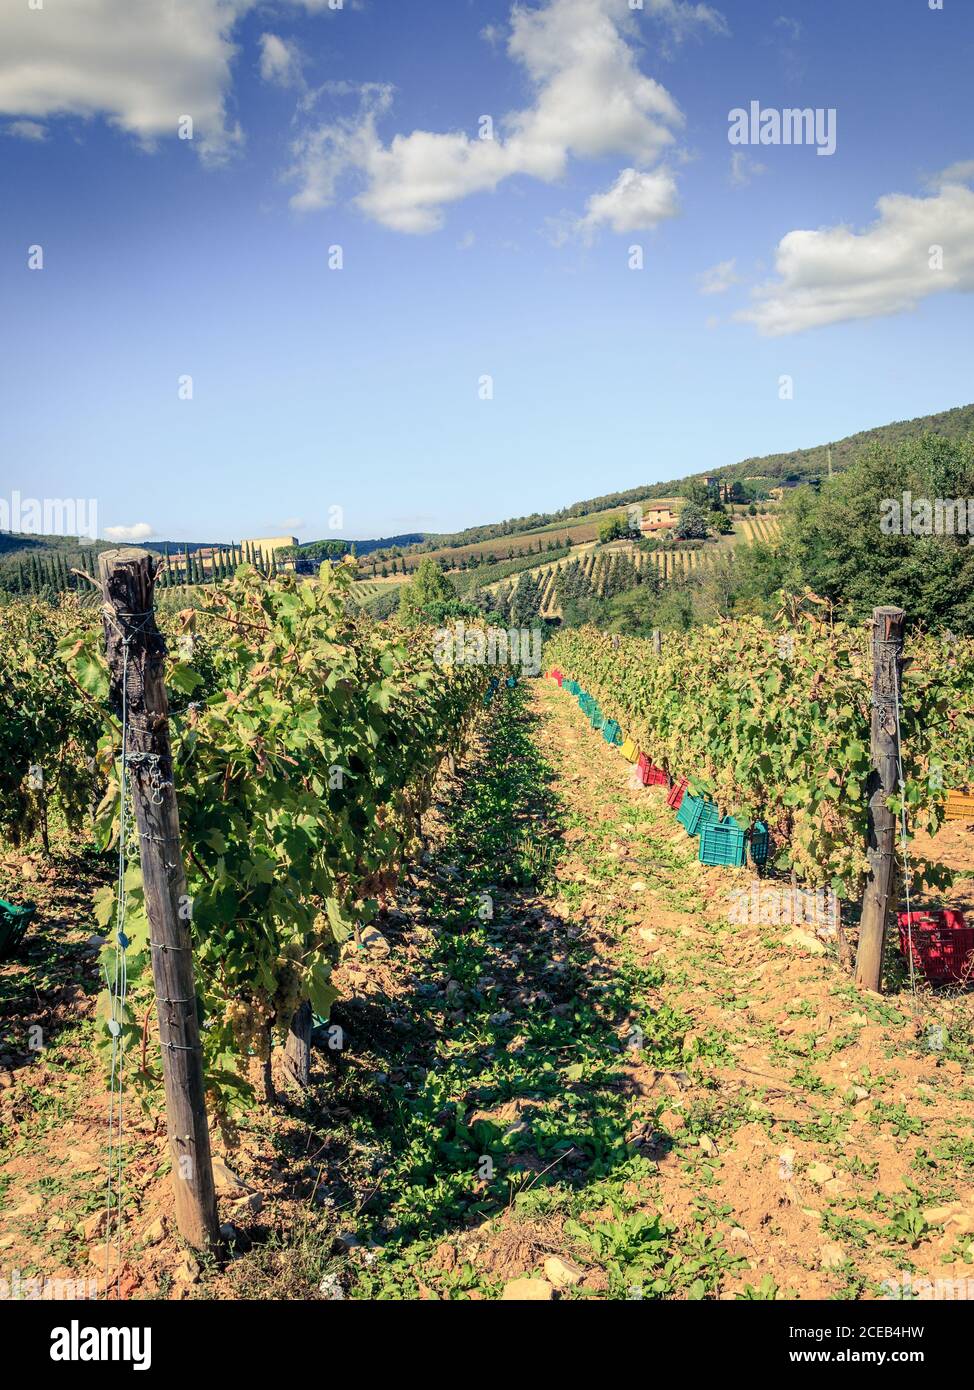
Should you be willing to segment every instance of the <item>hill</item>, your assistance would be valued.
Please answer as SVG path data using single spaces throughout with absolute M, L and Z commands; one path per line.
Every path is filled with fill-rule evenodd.
M 637 503 L 669 497 L 692 481 L 710 477 L 728 481 L 767 481 L 772 487 L 786 480 L 799 481 L 827 476 L 831 448 L 833 472 L 847 468 L 858 453 L 873 444 L 895 445 L 928 432 L 952 438 L 974 432 L 974 403 L 946 411 L 880 426 L 835 441 L 804 449 L 751 458 L 685 476 L 583 500 L 556 511 L 535 514 L 471 528 L 455 533 L 429 533 L 416 548 L 417 552 L 441 551 L 466 548 L 470 552 L 482 549 L 498 554 L 497 542 L 555 533 L 561 542 L 570 533 L 574 542 L 591 540 L 599 529 L 593 517 Z M 578 530 L 579 524 L 588 522 L 589 532 L 583 535 Z

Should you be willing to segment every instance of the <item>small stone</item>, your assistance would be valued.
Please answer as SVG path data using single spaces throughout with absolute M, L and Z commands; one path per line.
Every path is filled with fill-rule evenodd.
M 830 1270 L 839 1268 L 846 1263 L 847 1257 L 846 1253 L 842 1247 L 836 1243 L 832 1242 L 824 1245 L 820 1251 L 820 1264 L 823 1269 Z
M 361 1243 L 355 1232 L 346 1232 L 338 1235 L 335 1239 L 335 1243 L 338 1248 L 343 1251 L 349 1251 L 360 1246 Z
M 647 943 L 651 943 L 657 941 L 657 933 L 649 928 L 639 928 L 638 935 L 641 940 Z
M 214 1183 L 216 1192 L 233 1196 L 241 1196 L 250 1190 L 246 1184 L 220 1158 L 214 1158 L 212 1164 Z
M 860 1103 L 869 1099 L 869 1092 L 863 1086 L 857 1086 L 853 1088 L 852 1094 L 854 1103 Z
M 522 1278 L 510 1282 L 505 1285 L 502 1295 L 502 1301 L 549 1301 L 553 1299 L 554 1290 L 552 1284 L 546 1280 L 534 1278 Z
M 699 1146 L 702 1152 L 709 1157 L 717 1157 L 719 1153 L 718 1147 L 712 1138 L 707 1134 L 702 1134 L 699 1139 Z
M 107 1215 L 105 1210 L 101 1210 L 80 1223 L 76 1228 L 83 1239 L 90 1242 L 102 1233 L 106 1223 Z
M 145 1245 L 151 1245 L 156 1244 L 165 1238 L 166 1232 L 166 1227 L 164 1218 L 160 1216 L 147 1227 L 142 1234 L 142 1240 Z
M 101 1162 L 88 1152 L 80 1149 L 71 1149 L 66 1156 L 66 1162 L 73 1170 L 81 1174 L 89 1173 L 101 1168 Z
M 263 1195 L 258 1192 L 248 1192 L 241 1201 L 233 1202 L 233 1213 L 238 1216 L 257 1216 L 263 1208 Z
M 367 926 L 362 930 L 360 938 L 363 947 L 374 954 L 386 956 L 390 954 L 391 948 L 386 938 L 374 926 Z
M 7 1235 L 3 1236 L 0 1236 L 0 1250 L 7 1250 L 15 1244 L 16 1238 L 14 1235 Z
M 8 1213 L 9 1217 L 14 1218 L 24 1217 L 33 1215 L 42 1210 L 44 1203 L 43 1199 L 37 1195 L 31 1195 L 16 1209 Z
M 199 1266 L 193 1257 L 187 1254 L 176 1267 L 173 1274 L 174 1279 L 177 1284 L 192 1284 L 199 1278 Z
M 572 1261 L 557 1255 L 547 1257 L 544 1263 L 544 1273 L 549 1283 L 558 1289 L 574 1286 L 582 1281 L 584 1277 L 584 1270 Z
M 834 1169 L 823 1163 L 817 1162 L 810 1164 L 806 1171 L 806 1175 L 809 1181 L 818 1186 L 822 1186 L 835 1177 Z
M 89 1255 L 90 1263 L 97 1269 L 103 1272 L 107 1267 L 111 1272 L 118 1267 L 118 1257 L 119 1253 L 117 1241 L 114 1237 L 110 1240 L 93 1245 L 90 1250 Z
M 798 929 L 793 929 L 786 939 L 788 943 L 813 955 L 820 956 L 826 954 L 826 947 L 814 934 Z
M 15 1084 L 13 1074 L 9 1071 L 0 1071 L 0 1089 L 5 1089 L 12 1088 Z

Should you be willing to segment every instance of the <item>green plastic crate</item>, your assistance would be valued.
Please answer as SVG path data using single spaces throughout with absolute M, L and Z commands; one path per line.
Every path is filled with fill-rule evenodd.
M 757 820 L 751 828 L 748 846 L 751 859 L 755 865 L 762 866 L 767 863 L 770 853 L 770 834 L 766 824 Z
M 36 904 L 27 904 L 18 907 L 0 898 L 0 959 L 5 959 L 14 953 L 21 943 L 30 923 L 36 914 Z
M 699 862 L 710 865 L 725 865 L 739 867 L 744 866 L 745 856 L 746 830 L 732 817 L 728 817 L 718 823 L 704 824 L 700 831 Z
M 602 727 L 602 733 L 605 741 L 613 745 L 620 744 L 622 741 L 621 729 L 619 723 L 613 720 L 606 720 Z
M 686 830 L 689 835 L 693 836 L 700 833 L 701 827 L 706 824 L 716 823 L 719 819 L 719 810 L 714 802 L 685 793 L 677 815 L 677 820 Z

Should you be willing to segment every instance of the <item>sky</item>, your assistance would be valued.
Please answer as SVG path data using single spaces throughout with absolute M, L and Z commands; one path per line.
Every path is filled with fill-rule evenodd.
M 93 499 L 105 538 L 225 540 L 289 533 L 303 540 L 459 529 L 831 439 L 974 401 L 974 111 L 974 6 L 964 0 L 523 0 L 0 0 L 0 497 Z M 775 142 L 775 112 L 820 112 L 804 143 Z M 740 125 L 755 103 L 765 117 L 757 130 Z M 731 143 L 762 130 L 769 143 Z

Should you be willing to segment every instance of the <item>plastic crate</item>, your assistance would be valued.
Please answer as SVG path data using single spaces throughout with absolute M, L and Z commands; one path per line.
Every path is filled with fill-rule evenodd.
M 956 791 L 949 791 L 947 797 L 945 812 L 945 817 L 948 821 L 955 820 L 967 820 L 974 821 L 974 795 Z
M 591 726 L 596 732 L 602 729 L 605 719 L 600 707 L 597 702 L 593 702 L 593 706 L 590 713 L 590 720 Z
M 617 721 L 613 720 L 606 720 L 602 726 L 602 733 L 603 737 L 607 743 L 614 745 L 620 744 L 622 740 L 621 728 Z
M 716 823 L 702 824 L 700 831 L 699 862 L 710 865 L 726 865 L 736 867 L 744 866 L 745 854 L 746 830 L 732 817 L 728 817 Z
M 692 836 L 699 834 L 703 825 L 717 823 L 720 818 L 718 808 L 714 802 L 693 796 L 687 792 L 683 798 L 677 816 L 677 821 L 686 829 L 688 834 Z
M 637 763 L 638 772 L 644 786 L 669 786 L 669 778 L 663 770 L 655 766 L 646 754 L 641 753 Z
M 638 747 L 634 740 L 628 736 L 623 742 L 621 748 L 622 755 L 629 763 L 636 763 L 640 755 Z
M 770 852 L 770 834 L 766 825 L 760 821 L 756 821 L 751 827 L 748 838 L 748 848 L 751 860 L 756 866 L 762 866 L 767 863 Z
M 909 960 L 912 939 L 912 955 L 914 965 L 930 983 L 974 982 L 974 928 L 967 926 L 963 913 L 956 910 L 947 909 L 933 912 L 916 911 L 897 914 L 901 953 Z
M 5 959 L 14 953 L 22 942 L 28 928 L 36 913 L 36 905 L 32 903 L 17 906 L 0 898 L 0 959 Z
M 667 803 L 670 808 L 679 811 L 688 787 L 688 779 L 681 778 L 676 781 L 667 797 Z

